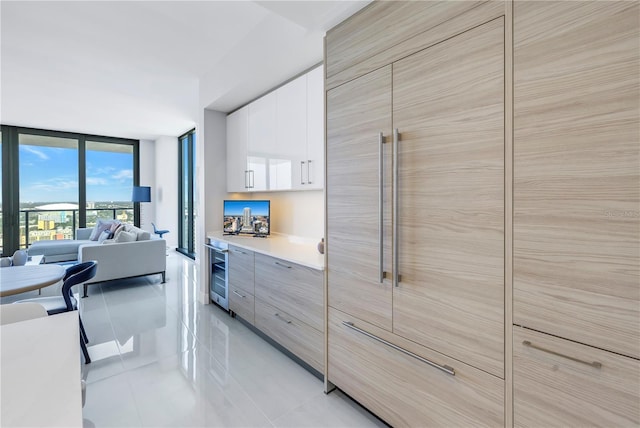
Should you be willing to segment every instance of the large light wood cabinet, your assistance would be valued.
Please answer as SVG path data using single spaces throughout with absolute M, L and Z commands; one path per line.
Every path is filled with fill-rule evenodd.
M 548 3 L 516 2 L 514 10 L 515 121 L 514 244 L 514 323 L 640 359 L 640 131 L 638 124 L 640 79 L 639 7 L 637 2 L 552 2 Z
M 504 197 L 505 152 L 504 127 L 505 70 L 504 19 L 501 15 L 487 21 L 480 15 L 472 28 L 327 91 L 327 260 L 329 319 L 327 378 L 394 426 L 499 425 L 504 424 L 504 286 Z M 448 398 L 468 395 L 463 404 L 451 403 Z M 480 396 L 491 397 L 491 404 L 473 401 Z M 480 377 L 467 384 L 465 372 Z
M 640 3 L 588 1 L 436 2 L 374 2 L 326 34 L 327 172 L 327 389 L 335 384 L 393 426 L 640 426 L 640 42 Z
M 640 426 L 640 219 L 640 8 L 638 2 L 514 2 L 514 232 L 513 321 L 516 325 L 514 337 L 514 425 L 523 427 L 550 426 Z

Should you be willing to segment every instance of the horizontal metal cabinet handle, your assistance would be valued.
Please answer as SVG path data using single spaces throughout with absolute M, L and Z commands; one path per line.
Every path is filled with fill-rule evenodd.
M 288 324 L 290 324 L 293 322 L 290 320 L 288 320 L 280 316 L 279 313 L 275 313 L 274 315 L 280 319 Z
M 248 254 L 245 252 L 240 250 L 233 248 L 235 249 L 232 249 L 233 252 L 243 254 Z
M 233 293 L 242 298 L 246 298 L 246 295 L 243 295 L 234 290 L 233 289 Z
M 455 370 L 451 367 L 446 365 L 442 365 L 435 363 L 407 350 L 400 347 L 379 337 L 365 331 L 355 326 L 354 323 L 347 321 L 343 321 L 342 324 L 347 327 L 356 331 L 366 336 L 384 344 L 396 350 L 414 358 L 428 365 L 444 372 L 450 375 L 455 376 Z
M 544 352 L 564 358 L 572 361 L 591 366 L 598 369 L 602 367 L 602 363 L 595 361 L 591 362 L 582 360 L 574 357 L 562 354 L 555 351 L 544 348 L 533 344 L 529 341 L 526 340 L 521 343 L 525 346 Z
M 289 269 L 291 269 L 291 266 L 289 266 L 285 264 L 281 263 L 277 261 L 275 261 L 274 264 L 275 264 L 282 267 Z

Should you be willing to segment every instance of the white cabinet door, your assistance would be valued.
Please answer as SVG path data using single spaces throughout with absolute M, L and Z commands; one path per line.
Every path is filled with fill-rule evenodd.
M 249 104 L 248 137 L 248 176 L 249 191 L 262 191 L 270 189 L 269 178 L 269 160 L 273 155 L 274 148 L 277 144 L 276 131 L 277 109 L 277 100 L 276 93 L 272 92 Z
M 277 97 L 277 135 L 278 141 L 276 161 L 279 164 L 276 189 L 281 190 L 304 188 L 306 184 L 307 140 L 307 76 L 303 75 L 281 87 L 276 91 Z
M 248 190 L 247 155 L 248 133 L 248 107 L 244 107 L 227 116 L 227 192 L 244 192 Z
M 303 187 L 307 189 L 320 189 L 324 188 L 324 144 L 325 138 L 324 115 L 325 108 L 324 103 L 324 67 L 320 66 L 313 70 L 307 74 L 307 132 L 306 137 L 307 143 L 306 174 L 306 183 Z

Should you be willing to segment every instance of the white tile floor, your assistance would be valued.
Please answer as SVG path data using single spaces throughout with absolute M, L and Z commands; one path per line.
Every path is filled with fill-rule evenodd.
M 324 395 L 322 382 L 215 305 L 203 305 L 197 302 L 197 270 L 193 261 L 170 251 L 166 284 L 160 284 L 160 275 L 90 286 L 88 298 L 82 300 L 82 316 L 90 341 L 89 347 L 92 363 L 83 366 L 83 376 L 87 382 L 87 400 L 83 412 L 85 427 L 187 426 L 228 427 L 347 427 L 385 425 L 339 391 Z

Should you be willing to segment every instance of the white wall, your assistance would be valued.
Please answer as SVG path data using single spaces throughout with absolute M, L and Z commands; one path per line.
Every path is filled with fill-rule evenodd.
M 171 232 L 163 236 L 169 247 L 175 249 L 178 244 L 178 137 L 161 137 L 155 141 L 155 186 L 152 186 L 152 201 L 154 201 L 154 220 L 148 220 L 154 222 L 160 229 L 167 229 Z
M 208 256 L 204 246 L 207 233 L 213 231 L 221 229 L 222 219 L 222 202 L 226 195 L 226 113 L 202 109 L 200 115 L 196 132 L 196 214 L 196 262 L 199 267 L 200 289 L 198 295 L 200 302 L 209 304 L 208 279 Z
M 154 141 L 148 140 L 140 140 L 139 150 L 140 186 L 150 186 L 152 192 L 151 203 L 140 203 L 140 214 L 141 228 L 148 231 L 153 232 L 151 222 L 156 222 L 155 217 L 155 208 L 157 202 L 155 196 L 156 183 L 155 145 Z
M 268 192 L 260 193 L 228 193 L 226 199 L 265 199 L 271 201 L 271 232 L 319 240 L 324 236 L 324 190 L 313 190 L 310 191 Z M 223 223 L 219 222 L 214 230 L 220 230 Z

